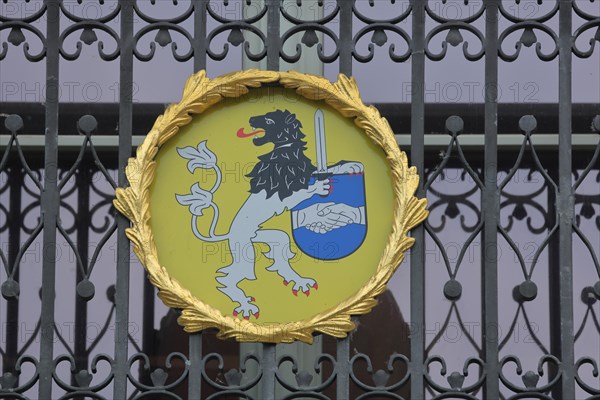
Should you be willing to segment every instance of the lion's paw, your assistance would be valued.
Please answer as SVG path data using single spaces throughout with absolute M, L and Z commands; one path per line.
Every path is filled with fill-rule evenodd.
M 256 305 L 252 304 L 248 301 L 235 308 L 233 312 L 233 316 L 236 317 L 240 314 L 244 319 L 249 320 L 250 316 L 254 316 L 257 320 L 259 317 L 259 309 Z M 249 300 L 254 301 L 254 297 Z
M 323 180 L 318 180 L 313 183 L 308 189 L 309 193 L 315 194 L 323 196 L 328 195 L 330 192 L 331 187 L 329 179 L 325 179 Z
M 335 173 L 342 174 L 359 174 L 363 172 L 364 171 L 364 167 L 362 163 L 358 162 L 347 162 L 340 165 L 339 164 L 338 171 Z
M 297 296 L 299 291 L 309 297 L 311 288 L 318 289 L 318 285 L 316 281 L 312 279 L 308 278 L 299 278 L 294 281 L 294 285 L 292 289 L 293 295 Z

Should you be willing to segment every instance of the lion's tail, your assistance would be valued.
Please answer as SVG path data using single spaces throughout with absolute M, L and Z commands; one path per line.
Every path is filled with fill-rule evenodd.
M 209 242 L 217 242 L 227 240 L 229 236 L 229 233 L 222 235 L 216 235 L 214 231 L 216 227 L 218 221 L 219 215 L 219 210 L 216 204 L 211 202 L 210 207 L 213 207 L 214 213 L 209 232 L 208 236 L 202 235 L 199 231 L 197 225 L 197 215 L 193 215 L 191 224 L 193 233 L 198 239 Z

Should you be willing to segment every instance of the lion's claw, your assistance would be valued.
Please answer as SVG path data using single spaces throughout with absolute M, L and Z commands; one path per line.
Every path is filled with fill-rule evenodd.
M 307 296 L 309 296 L 311 288 L 319 289 L 318 288 L 317 282 L 312 279 L 308 278 L 297 277 L 290 280 L 284 280 L 284 283 L 295 282 L 292 288 L 292 292 L 294 296 L 298 296 L 298 292 L 302 292 Z
M 250 316 L 254 316 L 257 320 L 258 319 L 260 314 L 257 310 L 257 312 L 254 312 L 250 311 L 250 315 L 243 315 L 242 313 L 243 319 L 248 321 L 250 318 Z M 236 311 L 234 311 L 233 314 L 234 317 L 236 317 L 241 314 L 240 313 Z
M 236 317 L 240 315 L 246 320 L 248 320 L 252 315 L 256 315 L 259 313 L 259 309 L 256 305 L 249 303 L 244 302 L 239 306 L 235 308 L 233 312 L 233 316 Z
M 289 282 L 286 280 L 283 281 L 284 286 L 288 286 Z
M 315 285 L 314 283 L 313 287 L 316 291 L 317 289 L 318 291 L 318 285 L 315 281 Z

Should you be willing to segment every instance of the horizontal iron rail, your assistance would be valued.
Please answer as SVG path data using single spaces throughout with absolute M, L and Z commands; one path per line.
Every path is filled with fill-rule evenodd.
M 589 133 L 573 133 L 572 138 L 572 148 L 580 150 L 594 150 L 598 144 L 600 135 Z M 557 149 L 559 141 L 559 134 L 533 134 L 532 141 L 538 150 L 549 149 Z M 498 134 L 498 148 L 503 149 L 519 149 L 522 145 L 524 136 L 520 134 Z M 18 136 L 20 145 L 24 148 L 36 150 L 43 150 L 45 143 L 44 135 L 34 135 L 22 134 Z M 79 150 L 85 140 L 84 136 L 58 135 L 59 150 Z M 452 136 L 441 134 L 431 134 L 424 137 L 425 148 L 432 149 L 442 149 L 448 146 Z M 458 137 L 463 149 L 484 148 L 484 134 L 464 134 Z M 118 136 L 93 136 L 93 145 L 99 149 L 112 149 L 118 147 Z M 411 142 L 410 135 L 404 134 L 395 135 L 397 143 L 404 149 L 410 148 Z M 0 135 L 0 149 L 5 148 L 10 140 L 10 135 Z M 133 135 L 133 146 L 137 146 L 142 143 L 145 135 Z
M 450 116 L 459 115 L 464 121 L 464 134 L 478 134 L 484 132 L 485 112 L 483 103 L 424 103 L 424 131 L 434 134 L 445 134 L 445 120 Z M 524 115 L 534 115 L 537 119 L 537 133 L 558 133 L 558 103 L 498 103 L 498 135 L 518 133 L 519 120 Z M 116 135 L 119 131 L 118 119 L 119 103 L 60 103 L 59 125 L 61 129 L 61 134 L 77 136 L 76 128 L 78 119 L 87 114 L 94 116 L 98 122 L 98 135 Z M 4 126 L 4 118 L 11 114 L 18 114 L 25 122 L 25 133 L 41 133 L 45 131 L 44 121 L 45 105 L 41 103 L 0 101 L 0 135 L 8 133 Z M 394 132 L 401 134 L 410 134 L 411 126 L 411 103 L 376 103 L 372 103 L 389 122 Z M 144 134 L 150 131 L 156 118 L 165 111 L 168 104 L 132 102 L 132 125 L 138 134 Z M 572 131 L 578 133 L 591 133 L 590 126 L 591 122 L 599 112 L 599 107 L 597 103 L 572 103 Z

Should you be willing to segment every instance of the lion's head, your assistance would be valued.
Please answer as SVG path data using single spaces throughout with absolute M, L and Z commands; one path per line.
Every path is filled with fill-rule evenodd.
M 249 122 L 254 132 L 244 133 L 242 128 L 238 133 L 238 137 L 246 137 L 253 136 L 253 143 L 259 147 L 269 142 L 275 145 L 274 149 L 269 152 L 258 157 L 259 161 L 247 176 L 251 178 L 250 185 L 250 192 L 254 194 L 266 189 L 268 199 L 276 192 L 281 200 L 289 196 L 296 191 L 307 188 L 312 174 L 316 169 L 312 164 L 310 159 L 304 154 L 306 142 L 302 140 L 305 136 L 300 130 L 302 123 L 296 119 L 296 115 L 287 110 L 277 110 L 259 116 L 251 117 Z M 263 136 L 258 135 L 264 132 Z
M 296 115 L 287 110 L 283 111 L 279 110 L 272 111 L 263 115 L 251 117 L 249 122 L 253 129 L 258 130 L 265 130 L 264 136 L 254 136 L 253 143 L 258 146 L 268 143 L 274 143 L 275 147 L 291 143 L 299 143 L 305 136 L 300 130 L 302 126 L 301 122 L 296 119 Z

